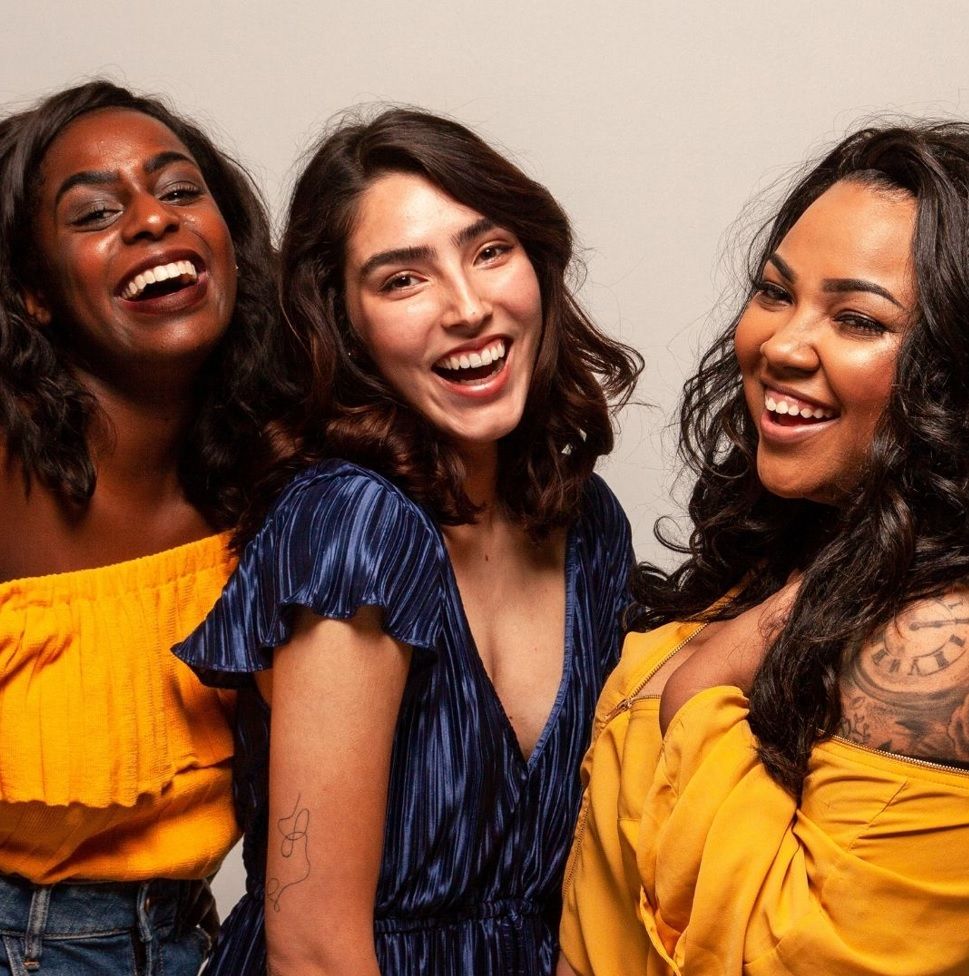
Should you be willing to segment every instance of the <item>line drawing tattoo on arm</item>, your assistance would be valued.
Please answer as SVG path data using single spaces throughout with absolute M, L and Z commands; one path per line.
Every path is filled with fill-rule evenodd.
M 300 807 L 301 795 L 298 795 L 291 814 L 277 821 L 276 830 L 282 837 L 278 853 L 284 860 L 279 872 L 282 877 L 272 877 L 267 881 L 266 896 L 276 913 L 280 910 L 280 899 L 284 891 L 309 877 L 311 865 L 308 855 L 308 831 L 310 816 L 309 809 Z

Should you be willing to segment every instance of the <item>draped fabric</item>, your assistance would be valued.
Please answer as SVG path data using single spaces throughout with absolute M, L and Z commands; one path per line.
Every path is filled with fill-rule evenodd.
M 532 754 L 526 760 L 475 648 L 440 531 L 427 514 L 383 478 L 345 462 L 328 462 L 301 475 L 286 492 L 261 533 L 252 541 L 214 614 L 176 652 L 213 682 L 243 684 L 238 706 L 236 787 L 237 809 L 246 832 L 247 895 L 226 921 L 207 976 L 254 976 L 265 972 L 262 905 L 267 828 L 266 779 L 269 711 L 244 674 L 271 664 L 271 647 L 287 639 L 289 607 L 306 605 L 322 616 L 347 617 L 362 603 L 383 607 L 386 631 L 417 648 L 403 696 L 393 748 L 383 857 L 376 898 L 375 935 L 378 959 L 384 976 L 476 974 L 547 976 L 553 971 L 564 862 L 579 801 L 578 767 L 586 745 L 597 694 L 618 653 L 620 612 L 626 604 L 626 582 L 632 559 L 628 525 L 613 495 L 597 477 L 591 480 L 568 538 L 566 560 L 566 643 L 562 679 L 550 716 Z
M 203 879 L 217 868 L 236 836 L 230 791 L 231 696 L 205 687 L 189 669 L 172 657 L 168 648 L 195 628 L 214 604 L 235 563 L 224 534 L 113 565 L 0 583 L 0 872 L 46 883 L 72 879 L 94 881 L 142 880 L 158 877 Z
M 799 803 L 771 779 L 759 759 L 747 716 L 747 701 L 739 689 L 721 685 L 701 691 L 681 707 L 664 737 L 659 736 L 659 698 L 629 699 L 645 679 L 699 625 L 673 623 L 646 635 L 631 635 L 598 708 L 595 739 L 583 769 L 589 781 L 569 870 L 562 927 L 562 950 L 580 976 L 814 976 L 820 972 L 850 976 L 962 976 L 969 971 L 969 772 L 908 760 L 834 739 L 815 746 Z

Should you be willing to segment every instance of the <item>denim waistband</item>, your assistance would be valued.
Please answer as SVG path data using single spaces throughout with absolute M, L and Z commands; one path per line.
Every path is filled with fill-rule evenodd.
M 17 877 L 0 875 L 0 931 L 32 932 L 46 938 L 81 936 L 132 929 L 180 924 L 206 926 L 205 920 L 212 907 L 207 882 L 157 879 L 141 882 L 85 883 L 62 883 L 42 887 Z

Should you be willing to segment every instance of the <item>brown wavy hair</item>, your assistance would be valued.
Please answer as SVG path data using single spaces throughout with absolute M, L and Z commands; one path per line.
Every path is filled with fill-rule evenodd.
M 94 492 L 97 478 L 86 439 L 97 402 L 73 374 L 69 351 L 57 339 L 56 330 L 38 328 L 25 307 L 23 293 L 38 275 L 33 230 L 40 167 L 49 146 L 65 127 L 86 113 L 107 109 L 128 109 L 153 117 L 171 130 L 193 155 L 230 231 L 238 266 L 237 299 L 228 330 L 195 379 L 195 414 L 181 445 L 179 477 L 187 498 L 218 528 L 234 526 L 247 506 L 253 477 L 273 456 L 272 420 L 298 395 L 287 370 L 274 276 L 274 258 L 267 215 L 256 187 L 244 168 L 215 146 L 206 134 L 156 98 L 137 95 L 108 81 L 98 80 L 57 92 L 28 109 L 0 119 L 0 432 L 10 456 L 20 462 L 27 490 L 34 478 L 67 505 L 84 510 Z
M 344 119 L 318 143 L 295 186 L 281 249 L 281 306 L 306 359 L 305 401 L 294 434 L 300 449 L 268 479 L 268 497 L 294 469 L 325 457 L 339 457 L 362 464 L 392 479 L 445 525 L 472 522 L 477 510 L 464 491 L 464 467 L 455 448 L 382 377 L 353 331 L 343 302 L 346 249 L 361 194 L 380 177 L 393 171 L 417 174 L 518 237 L 535 270 L 541 291 L 543 327 L 532 383 L 520 425 L 499 443 L 499 500 L 514 519 L 536 539 L 573 520 L 596 459 L 612 450 L 614 439 L 611 411 L 628 400 L 643 364 L 639 353 L 601 333 L 579 306 L 566 281 L 573 262 L 573 237 L 567 216 L 548 191 L 461 124 L 421 111 L 397 108 L 384 111 L 371 120 Z
M 639 630 L 677 619 L 726 618 L 758 604 L 782 587 L 793 570 L 803 570 L 801 587 L 786 623 L 769 648 L 750 692 L 750 723 L 758 738 L 761 757 L 772 777 L 794 794 L 800 791 L 814 744 L 835 732 L 841 717 L 840 679 L 853 653 L 912 601 L 938 595 L 969 577 L 969 222 L 969 123 L 916 121 L 907 124 L 870 127 L 852 133 L 801 176 L 750 247 L 748 300 L 760 281 L 766 261 L 808 207 L 836 182 L 847 180 L 912 196 L 917 211 L 913 256 L 918 299 L 914 320 L 900 348 L 891 394 L 869 450 L 863 477 L 839 510 L 802 499 L 782 499 L 767 492 L 756 473 L 757 430 L 746 404 L 733 342 L 742 307 L 701 360 L 698 372 L 687 382 L 680 417 L 680 452 L 697 479 L 688 508 L 694 528 L 686 545 L 656 533 L 668 547 L 688 557 L 671 575 L 647 563 L 640 566 L 633 582 L 637 603 L 631 622 Z M 705 610 L 732 588 L 741 587 L 739 595 L 713 615 Z

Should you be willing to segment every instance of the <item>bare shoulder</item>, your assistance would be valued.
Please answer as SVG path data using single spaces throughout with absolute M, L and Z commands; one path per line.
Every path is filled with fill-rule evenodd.
M 969 588 L 959 587 L 938 597 L 913 603 L 848 659 L 842 678 L 842 720 L 839 733 L 850 740 L 874 749 L 943 762 L 969 764 Z

